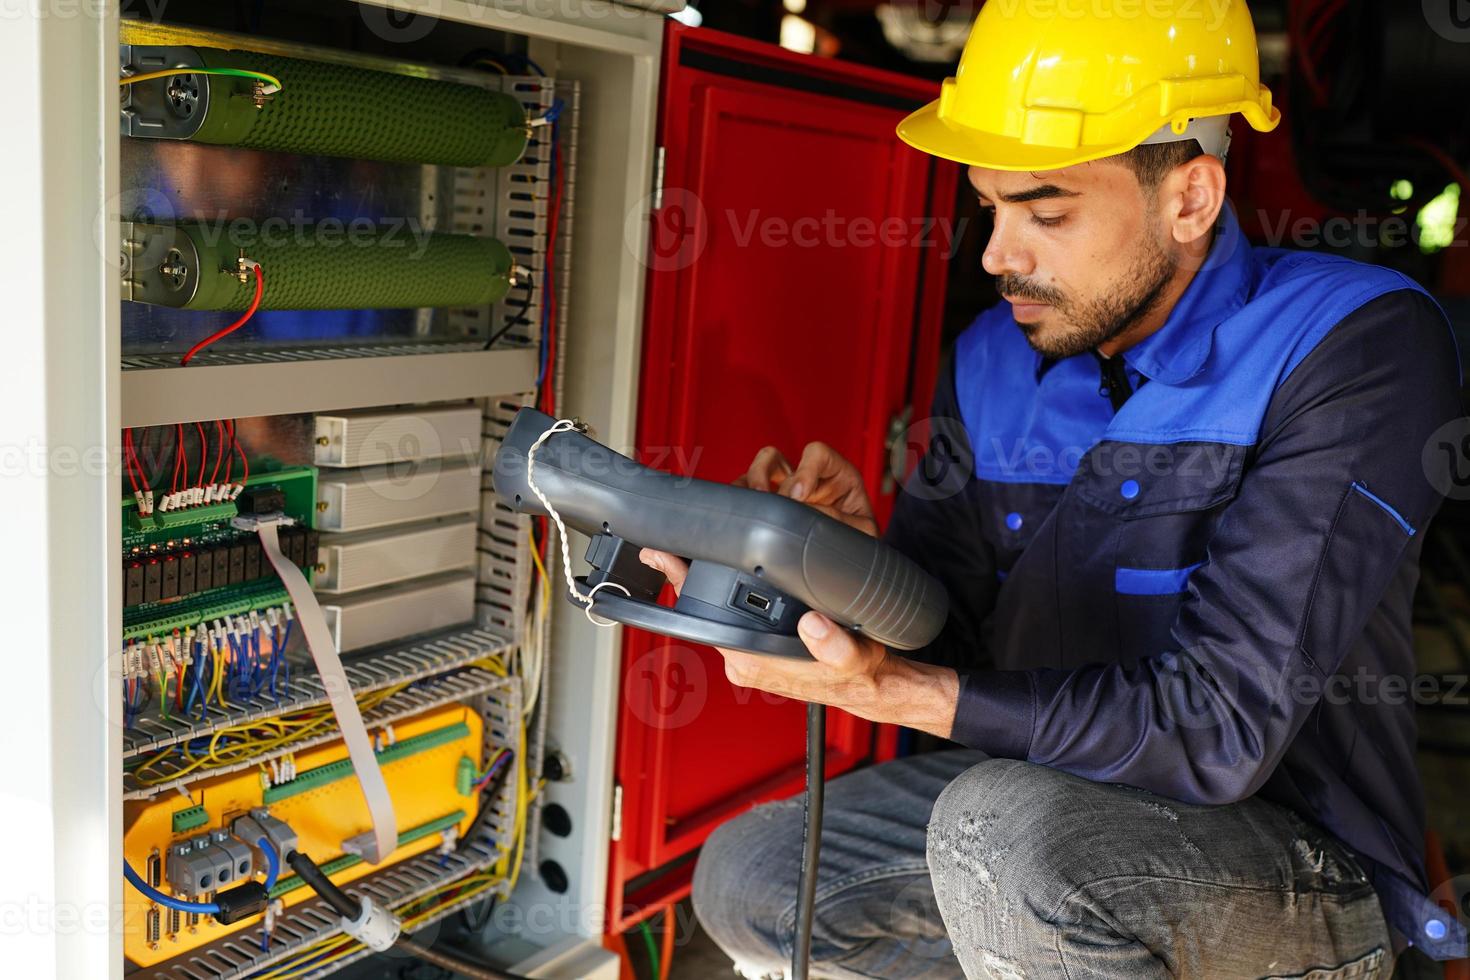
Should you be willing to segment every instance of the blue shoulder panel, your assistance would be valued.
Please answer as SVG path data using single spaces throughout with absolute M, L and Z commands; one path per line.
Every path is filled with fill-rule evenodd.
M 1199 441 L 1251 446 L 1257 441 L 1262 420 L 1274 391 L 1337 324 L 1371 300 L 1401 289 L 1423 290 L 1411 279 L 1393 270 L 1321 254 L 1262 248 L 1254 250 L 1252 295 L 1243 306 L 1214 327 L 1211 352 L 1201 372 L 1178 384 L 1152 383 L 1143 387 L 1119 412 L 1105 434 L 1110 440 L 1151 444 Z

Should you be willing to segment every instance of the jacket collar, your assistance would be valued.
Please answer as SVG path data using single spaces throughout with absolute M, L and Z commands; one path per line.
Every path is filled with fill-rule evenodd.
M 1124 362 L 1148 378 L 1170 385 L 1184 383 L 1200 373 L 1211 351 L 1216 327 L 1244 306 L 1248 299 L 1252 278 L 1252 247 L 1241 231 L 1233 209 L 1227 201 L 1217 222 L 1214 241 L 1205 261 L 1175 305 L 1161 328 L 1123 353 Z

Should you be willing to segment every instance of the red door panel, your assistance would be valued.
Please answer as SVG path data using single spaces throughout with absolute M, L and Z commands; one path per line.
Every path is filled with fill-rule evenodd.
M 659 140 L 665 151 L 662 206 L 653 214 L 637 451 L 646 463 L 724 482 L 742 473 L 759 447 L 774 443 L 794 462 L 807 441 L 826 440 L 860 467 L 882 517 L 891 503 L 885 488 L 889 421 L 931 388 L 945 279 L 932 221 L 949 219 L 957 169 L 911 150 L 893 136 L 901 115 L 934 96 L 933 85 L 853 65 L 791 54 L 777 47 L 671 23 L 667 34 Z M 629 629 L 626 636 L 617 766 L 622 795 L 621 838 L 614 843 L 610 891 L 614 931 L 639 918 L 639 908 L 675 898 L 688 887 L 688 863 L 660 879 L 651 874 L 692 853 L 715 826 L 753 804 L 799 791 L 803 779 L 804 713 L 800 704 L 729 685 L 716 651 Z M 830 710 L 828 774 L 840 773 L 875 755 L 874 725 Z

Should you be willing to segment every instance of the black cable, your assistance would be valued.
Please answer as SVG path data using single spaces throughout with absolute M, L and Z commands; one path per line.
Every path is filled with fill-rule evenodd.
M 527 980 L 519 975 L 501 971 L 492 967 L 467 962 L 455 956 L 443 953 L 404 937 L 400 936 L 394 947 L 419 958 L 423 961 L 475 980 Z
M 508 316 L 503 326 L 488 338 L 482 350 L 490 350 L 494 343 L 500 339 L 514 327 L 519 322 L 530 322 L 525 320 L 531 300 L 534 283 L 528 278 L 526 291 L 524 300 L 519 309 L 513 314 Z
M 292 851 L 286 858 L 288 864 L 303 881 L 338 914 L 349 919 L 356 919 L 362 909 L 360 903 L 344 892 L 328 878 L 308 856 L 298 851 Z
M 807 787 L 804 805 L 803 849 L 799 883 L 792 970 L 793 980 L 807 980 L 810 959 L 825 784 L 825 706 L 814 702 L 807 705 Z
M 332 882 L 308 856 L 298 851 L 293 851 L 286 859 L 288 864 L 307 885 L 338 914 L 350 920 L 356 920 L 362 908 L 359 902 L 348 895 Z M 476 980 L 528 980 L 518 975 L 462 960 L 457 957 L 438 952 L 411 940 L 401 933 L 393 945 L 429 963 Z

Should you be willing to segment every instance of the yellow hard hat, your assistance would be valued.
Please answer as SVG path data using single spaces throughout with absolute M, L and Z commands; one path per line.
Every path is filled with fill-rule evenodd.
M 954 75 L 943 82 L 940 98 L 906 117 L 897 128 L 898 137 L 919 150 L 964 164 L 1009 171 L 1052 170 L 1125 152 L 1141 143 L 1191 138 L 1211 121 L 1222 138 L 1226 116 L 1240 111 L 1257 131 L 1271 131 L 1281 121 L 1269 90 L 1261 84 L 1255 28 L 1245 0 L 990 0 L 980 9 Z

